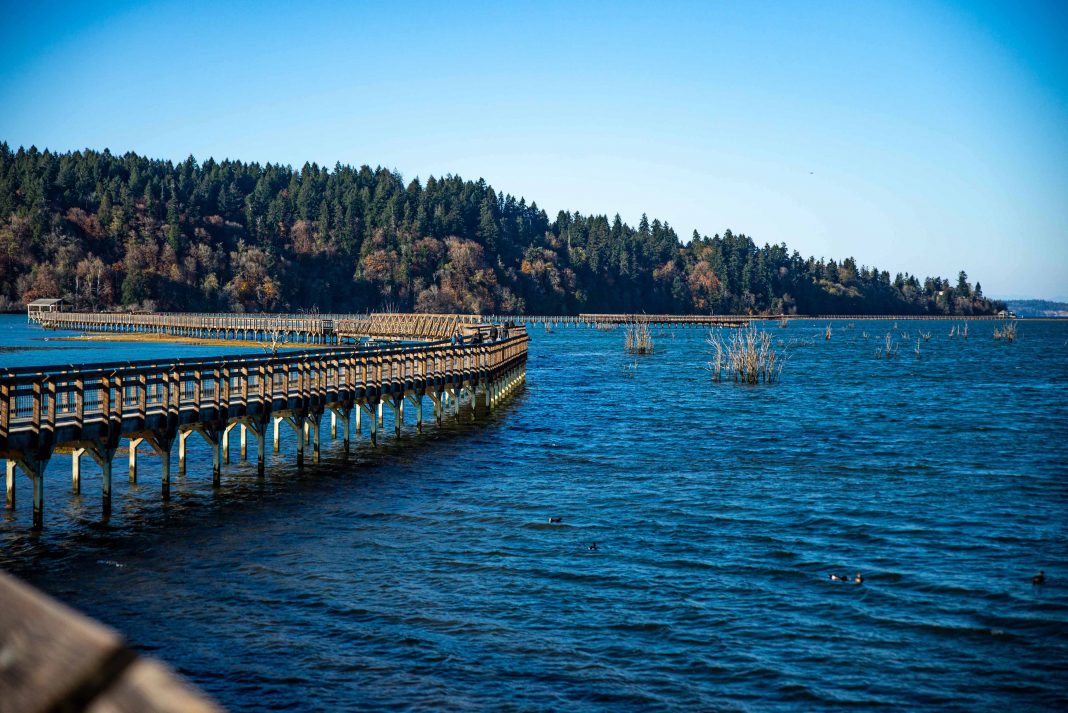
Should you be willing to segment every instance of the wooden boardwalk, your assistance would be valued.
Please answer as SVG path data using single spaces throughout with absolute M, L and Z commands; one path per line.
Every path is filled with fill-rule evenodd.
M 944 321 L 997 320 L 1006 318 L 993 316 L 905 315 L 708 315 L 622 314 L 536 315 L 508 316 L 407 314 L 389 313 L 314 315 L 260 314 L 255 315 L 174 313 L 148 314 L 41 312 L 29 316 L 44 328 L 80 331 L 156 334 L 191 338 L 248 341 L 295 345 L 329 345 L 354 344 L 369 340 L 447 339 L 456 334 L 470 334 L 494 324 L 512 323 L 529 325 L 607 327 L 637 323 L 671 327 L 741 327 L 756 321 L 873 321 L 939 320 Z
M 479 336 L 461 341 L 439 340 L 384 346 L 336 346 L 272 354 L 0 369 L 0 457 L 6 460 L 6 507 L 15 508 L 15 478 L 21 470 L 33 483 L 33 528 L 43 527 L 45 467 L 59 448 L 72 453 L 72 490 L 80 490 L 80 459 L 87 453 L 103 470 L 103 510 L 110 514 L 112 465 L 121 440 L 128 440 L 131 480 L 137 480 L 137 449 L 144 443 L 161 456 L 161 497 L 169 498 L 171 452 L 177 444 L 179 470 L 185 467 L 186 439 L 196 432 L 213 450 L 213 484 L 220 485 L 221 467 L 229 452 L 229 434 L 238 427 L 244 454 L 249 434 L 255 442 L 259 472 L 263 473 L 268 426 L 274 425 L 274 448 L 278 450 L 280 425 L 286 424 L 296 433 L 298 466 L 303 465 L 305 444 L 312 445 L 312 460 L 319 460 L 321 417 L 329 411 L 334 431 L 341 424 L 346 448 L 354 415 L 357 434 L 361 429 L 361 412 L 369 416 L 371 444 L 376 444 L 384 406 L 392 410 L 398 437 L 403 423 L 405 401 L 414 404 L 417 428 L 422 431 L 422 399 L 429 398 L 439 424 L 445 412 L 466 403 L 471 409 L 490 410 L 524 382 L 528 339 L 525 328 L 493 325 L 465 326 L 466 330 Z M 425 328 L 436 338 L 442 319 L 409 320 L 412 340 Z M 395 337 L 402 329 L 398 322 L 391 324 Z
M 1004 320 L 1008 318 L 993 316 L 908 315 L 901 316 L 887 315 L 673 315 L 632 313 L 626 314 L 533 315 L 508 317 L 496 316 L 485 318 L 493 321 L 511 319 L 519 323 L 534 325 L 538 324 L 552 326 L 579 326 L 594 327 L 643 323 L 657 326 L 700 327 L 734 327 L 747 326 L 753 322 L 789 320 L 787 321 L 890 321 L 935 320 L 961 322 L 975 320 Z
M 495 321 L 511 319 L 518 323 L 533 325 L 538 324 L 552 326 L 613 326 L 640 323 L 655 325 L 690 327 L 706 327 L 719 326 L 734 327 L 747 325 L 753 318 L 747 316 L 729 315 L 676 315 L 654 314 L 621 313 L 617 314 L 542 315 L 506 316 L 495 316 L 486 318 Z

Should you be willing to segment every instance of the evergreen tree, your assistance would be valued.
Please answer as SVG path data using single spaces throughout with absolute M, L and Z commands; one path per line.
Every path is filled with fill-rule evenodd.
M 924 279 L 856 266 L 855 260 L 806 260 L 783 244 L 758 247 L 750 237 L 727 230 L 710 238 L 695 231 L 684 246 L 670 223 L 643 215 L 635 227 L 620 218 L 560 211 L 552 222 L 536 204 L 453 175 L 405 184 L 397 173 L 380 168 L 306 164 L 297 170 L 281 165 L 188 159 L 179 163 L 90 151 L 58 154 L 0 144 L 0 302 L 59 296 L 100 307 L 143 306 L 187 310 L 292 310 L 314 306 L 339 312 L 378 309 L 388 302 L 417 309 L 541 313 L 586 311 L 769 312 L 792 309 L 799 313 L 992 313 L 1003 305 L 984 298 L 979 283 L 973 293 L 962 270 L 954 288 L 941 276 Z

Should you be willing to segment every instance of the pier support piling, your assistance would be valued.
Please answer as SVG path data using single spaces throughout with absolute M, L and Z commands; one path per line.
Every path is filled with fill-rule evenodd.
M 170 457 L 175 438 L 175 434 L 172 430 L 170 433 L 162 432 L 154 433 L 151 437 L 147 439 L 150 445 L 160 458 L 161 462 L 161 496 L 164 501 L 169 501 L 170 497 Z
M 35 462 L 29 465 L 33 470 L 33 510 L 32 529 L 39 530 L 43 529 L 44 489 L 44 468 L 42 463 Z
M 6 462 L 6 509 L 13 510 L 16 506 L 16 498 L 15 479 L 17 463 L 9 458 Z
M 129 459 L 129 480 L 131 484 L 137 484 L 137 453 L 138 447 L 143 440 L 143 438 L 137 437 L 129 439 L 128 457 Z
M 395 436 L 398 440 L 401 437 L 403 424 L 403 412 L 404 396 L 398 397 L 394 396 L 390 400 L 386 402 L 389 406 L 393 414 Z
M 441 392 L 432 392 L 432 391 L 427 394 L 431 399 L 433 407 L 433 413 L 436 423 L 436 425 L 440 427 L 442 423 L 442 396 Z
M 97 442 L 86 450 L 102 469 L 102 511 L 104 519 L 110 518 L 112 506 L 112 466 L 116 450 L 115 446 L 101 442 Z
M 321 451 L 321 420 L 323 413 L 320 411 L 308 415 L 306 422 L 309 428 L 309 435 L 311 436 L 312 454 L 312 462 L 317 465 L 320 461 Z
M 365 403 L 361 405 L 368 413 L 370 425 L 370 442 L 373 448 L 377 446 L 377 425 L 378 421 L 376 417 L 375 405 Z
M 331 408 L 332 437 L 336 439 L 337 426 L 340 423 L 342 430 L 343 447 L 346 453 L 350 450 L 350 432 L 351 408 L 347 407 Z
M 51 455 L 51 450 L 46 453 L 33 455 L 24 453 L 21 457 L 7 460 L 6 474 L 7 496 L 7 506 L 10 510 L 15 508 L 15 489 L 16 471 L 19 467 L 31 478 L 33 489 L 33 506 L 32 529 L 39 532 L 43 527 L 44 497 L 44 472 Z
M 208 425 L 203 425 L 194 429 L 201 435 L 211 448 L 212 452 L 212 484 L 215 489 L 221 486 L 222 446 L 225 431 L 225 427 L 221 428 Z
M 296 456 L 298 468 L 302 468 L 304 464 L 304 454 L 306 442 L 306 434 L 308 431 L 307 417 L 303 415 L 292 415 L 285 417 L 285 421 L 290 425 L 296 435 L 297 443 L 297 451 Z
M 416 428 L 418 433 L 423 433 L 423 425 L 422 394 L 414 394 L 409 396 L 409 398 L 415 410 L 416 416 Z
M 222 433 L 222 442 L 221 446 L 223 457 L 223 463 L 228 464 L 230 463 L 230 432 L 239 424 L 235 423 L 230 423 L 225 426 Z
M 178 435 L 178 446 L 179 450 L 178 459 L 178 469 L 180 475 L 184 475 L 186 471 L 186 441 L 192 431 L 187 430 L 185 431 L 180 431 Z
M 72 495 L 80 495 L 80 469 L 82 456 L 85 452 L 85 448 L 74 448 L 72 451 Z
M 265 438 L 264 427 L 254 432 L 257 440 L 257 473 L 261 478 L 265 473 Z

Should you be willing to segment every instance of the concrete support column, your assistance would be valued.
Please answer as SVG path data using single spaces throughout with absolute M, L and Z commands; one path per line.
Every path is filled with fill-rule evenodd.
M 362 435 L 362 408 L 360 404 L 355 405 L 355 419 L 354 430 L 356 435 Z
M 241 461 L 247 460 L 247 426 L 244 424 L 240 424 L 240 457 Z
M 367 410 L 369 416 L 370 428 L 370 442 L 373 447 L 377 445 L 377 427 L 378 419 L 376 418 L 375 405 L 371 404 L 363 404 L 363 408 Z
M 389 405 L 393 413 L 395 436 L 398 440 L 401 436 L 403 424 L 403 397 L 393 397 L 389 403 Z
M 298 468 L 302 468 L 304 463 L 305 435 L 305 429 L 303 423 L 303 419 L 301 419 L 301 425 L 295 428 L 297 441 L 297 453 L 296 455 Z
M 212 449 L 212 481 L 213 487 L 221 487 L 222 446 L 225 429 L 218 429 L 214 427 L 205 427 L 197 430 Z
M 257 442 L 257 474 L 262 477 L 265 472 L 265 427 L 254 431 Z
M 321 418 L 322 414 L 314 414 L 308 418 L 307 422 L 309 426 L 310 435 L 312 439 L 312 462 L 317 465 L 320 461 L 320 448 L 321 440 L 320 436 L 321 428 Z
M 306 442 L 306 434 L 308 430 L 308 426 L 305 416 L 288 416 L 285 421 L 291 426 L 296 436 L 297 444 L 297 464 L 298 468 L 302 468 L 304 463 L 304 453 Z
M 143 438 L 131 438 L 129 441 L 128 455 L 129 461 L 129 479 L 130 483 L 135 484 L 137 483 L 137 455 L 138 447 L 143 440 Z
M 221 486 L 221 471 L 222 449 L 223 438 L 218 434 L 212 439 L 208 439 L 212 449 L 213 462 L 212 467 L 212 485 L 216 488 Z
M 275 417 L 273 420 L 273 448 L 275 453 L 278 453 L 280 449 L 279 430 L 280 417 Z
M 16 471 L 17 466 L 15 461 L 8 459 L 6 462 L 6 509 L 15 509 L 16 503 L 16 492 L 15 487 Z
M 179 448 L 178 459 L 178 466 L 179 474 L 184 474 L 186 470 L 186 441 L 192 431 L 180 431 L 178 435 L 178 444 Z
M 336 429 L 339 422 L 342 429 L 343 446 L 346 452 L 348 452 L 350 445 L 349 425 L 351 420 L 351 410 L 346 408 L 340 408 L 336 409 L 331 409 L 332 431 L 332 437 L 336 438 Z
M 112 501 L 112 468 L 115 451 L 116 448 L 102 445 L 98 445 L 88 451 L 101 467 L 102 473 L 102 512 L 105 519 L 110 518 Z
M 225 426 L 222 433 L 221 449 L 224 463 L 229 464 L 230 460 L 230 442 L 229 433 L 239 424 L 235 423 L 230 423 Z
M 413 396 L 413 405 L 415 406 L 416 416 L 416 425 L 418 434 L 423 432 L 423 418 L 422 399 L 422 395 Z
M 33 480 L 33 507 L 32 530 L 40 530 L 43 528 L 44 472 L 44 462 L 34 461 L 31 465 Z
M 150 445 L 160 458 L 161 462 L 161 496 L 163 501 L 169 501 L 170 497 L 170 458 L 175 436 L 168 434 L 155 433 L 149 441 Z
M 33 512 L 32 529 L 40 531 L 43 527 L 44 493 L 44 472 L 51 454 L 50 452 L 43 457 L 33 457 L 17 460 L 8 460 L 7 473 L 8 499 L 8 507 L 13 509 L 15 504 L 14 498 L 15 476 L 16 467 L 20 467 L 31 477 L 33 484 Z
M 383 415 L 384 402 L 379 401 L 377 407 L 377 422 L 378 428 L 382 428 L 384 424 Z
M 170 497 L 170 467 L 171 445 L 169 442 L 165 448 L 161 445 L 158 450 L 161 460 L 161 496 L 164 501 L 169 501 Z
M 440 393 L 430 392 L 429 395 L 432 401 L 434 417 L 437 425 L 440 426 L 442 422 L 442 394 Z
M 72 451 L 72 494 L 76 495 L 80 495 L 80 468 L 82 455 L 86 452 L 84 448 L 74 448 Z

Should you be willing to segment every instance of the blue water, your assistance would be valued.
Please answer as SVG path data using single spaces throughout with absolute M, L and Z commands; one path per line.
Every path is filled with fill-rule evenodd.
M 823 322 L 767 327 L 791 352 L 780 384 L 768 388 L 711 383 L 701 367 L 707 359 L 704 330 L 659 331 L 655 355 L 625 357 L 622 333 L 572 328 L 533 332 L 526 389 L 504 407 L 478 422 L 451 423 L 369 449 L 366 424 L 349 457 L 328 440 L 323 464 L 296 472 L 289 433 L 261 482 L 247 462 L 227 465 L 220 490 L 212 491 L 207 446 L 194 444 L 187 476 L 174 482 L 170 505 L 159 502 L 158 464 L 143 451 L 139 485 L 117 476 L 113 517 L 101 525 L 98 470 L 85 459 L 81 497 L 69 495 L 69 458 L 56 456 L 47 474 L 46 530 L 30 536 L 29 480 L 19 481 L 19 508 L 0 522 L 0 565 L 121 631 L 138 649 L 161 657 L 232 710 L 610 710 L 1065 709 L 1068 694 L 1068 323 L 1024 322 L 1016 344 L 994 342 L 991 323 L 971 322 L 969 340 L 948 337 L 948 323 L 837 323 L 831 341 L 822 338 Z M 874 359 L 875 343 L 887 333 L 911 336 L 895 360 Z M 829 573 L 864 573 L 863 585 L 830 582 Z M 933 333 L 918 359 L 912 350 L 920 331 Z M 159 346 L 113 348 L 158 357 Z M 12 365 L 32 352 L 6 352 L 0 364 Z M 101 358 L 110 347 L 95 345 L 80 358 Z M 1043 587 L 1030 582 L 1038 570 L 1047 572 Z M 19 325 L 20 340 L 42 336 Z

